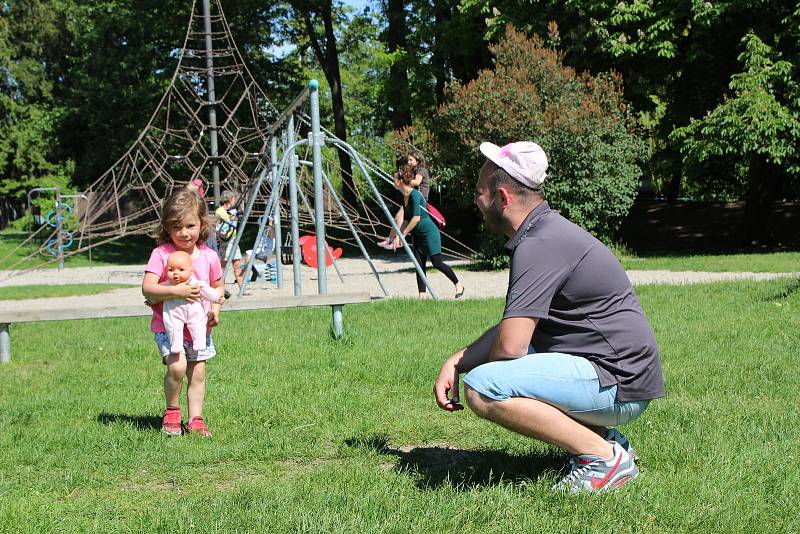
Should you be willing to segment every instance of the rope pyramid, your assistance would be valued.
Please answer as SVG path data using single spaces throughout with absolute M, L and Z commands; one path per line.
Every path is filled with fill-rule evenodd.
M 118 160 L 83 192 L 87 200 L 74 214 L 79 222 L 70 228 L 73 247 L 62 250 L 65 258 L 124 237 L 149 233 L 158 220 L 162 199 L 198 178 L 210 189 L 209 178 L 214 167 L 218 168 L 220 188 L 258 196 L 256 210 L 264 210 L 271 186 L 267 181 L 259 192 L 251 191 L 257 175 L 270 165 L 269 149 L 272 137 L 277 135 L 282 115 L 254 79 L 234 41 L 219 0 L 210 0 L 210 32 L 206 32 L 204 15 L 198 2 L 193 0 L 192 11 L 183 45 L 173 56 L 178 62 L 169 86 L 151 117 L 136 140 Z M 44 242 L 37 250 L 11 264 L 3 274 L 5 279 L 59 261 L 47 247 L 53 243 L 57 232 L 46 224 L 33 233 L 5 258 L 38 237 Z M 361 206 L 344 206 L 359 231 L 370 237 L 383 238 L 388 234 L 389 226 L 369 199 L 369 193 L 356 191 Z M 311 175 L 300 167 L 297 181 L 305 196 L 313 203 L 313 187 Z M 472 250 L 454 240 L 455 248 L 445 248 L 446 252 L 465 259 Z M 301 110 L 296 110 L 298 131 L 310 127 L 310 116 Z M 332 210 L 328 210 L 325 223 L 331 227 L 342 228 L 341 217 Z M 314 226 L 313 215 L 301 207 L 300 224 L 306 228 Z M 390 182 L 389 176 L 375 164 L 365 161 L 373 175 Z M 217 134 L 218 153 L 215 157 L 208 148 L 212 130 Z M 214 77 L 215 97 L 209 103 L 208 76 Z M 327 159 L 329 175 L 341 172 L 336 161 Z M 206 36 L 211 38 L 213 49 L 210 57 L 206 50 Z M 216 127 L 211 126 L 210 107 L 215 114 Z M 281 212 L 289 209 L 284 198 L 281 203 Z M 342 233 L 342 243 L 353 242 Z M 325 136 L 333 138 L 333 134 L 326 131 Z

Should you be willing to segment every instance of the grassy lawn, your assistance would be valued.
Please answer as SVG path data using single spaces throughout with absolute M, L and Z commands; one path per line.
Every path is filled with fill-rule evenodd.
M 81 295 L 83 296 L 103 293 L 114 289 L 131 287 L 130 285 L 118 284 L 68 284 L 59 286 L 49 285 L 28 285 L 0 287 L 0 300 L 14 300 L 44 298 L 64 297 Z
M 617 253 L 618 257 L 626 270 L 658 270 L 681 271 L 732 272 L 800 272 L 800 252 L 776 252 L 774 253 L 764 253 L 717 255 L 657 256 L 653 257 L 638 257 L 624 253 Z
M 107 265 L 118 265 L 145 264 L 155 244 L 153 240 L 146 236 L 130 236 L 93 248 L 90 264 L 88 251 L 68 257 L 64 261 L 65 268 Z M 27 269 L 32 267 L 51 268 L 58 268 L 58 262 L 53 260 L 54 256 L 46 253 L 37 254 L 30 258 L 27 257 L 38 250 L 42 244 L 39 240 L 31 240 L 23 246 L 18 246 L 28 238 L 28 234 L 9 229 L 0 231 L 0 270 L 12 268 L 16 270 Z M 77 243 L 72 248 L 77 248 Z
M 800 379 L 796 371 L 800 323 L 800 285 L 786 280 L 675 287 L 649 286 L 638 289 L 662 348 L 668 395 L 623 430 L 640 453 L 641 477 L 616 494 L 575 497 L 549 493 L 564 455 L 557 450 L 495 427 L 466 412 L 450 414 L 437 410 L 430 391 L 441 360 L 489 326 L 502 310 L 502 300 L 431 302 L 397 300 L 345 308 L 346 341 L 331 341 L 329 309 L 308 309 L 228 314 L 214 336 L 220 355 L 210 363 L 205 415 L 215 438 L 168 438 L 159 433 L 163 371 L 143 318 L 12 325 L 12 362 L 0 369 L 0 532 L 94 531 L 169 532 L 511 533 L 516 532 L 795 532 L 800 530 L 800 468 L 797 461 L 800 421 L 797 399 Z

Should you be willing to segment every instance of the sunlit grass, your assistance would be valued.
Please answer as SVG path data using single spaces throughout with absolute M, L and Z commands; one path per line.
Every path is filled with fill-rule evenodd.
M 27 285 L 0 287 L 0 300 L 13 300 L 47 298 L 74 296 L 84 296 L 97 294 L 107 292 L 114 289 L 131 287 L 130 285 L 116 284 L 67 284 L 63 285 Z
M 560 451 L 503 430 L 466 412 L 449 414 L 436 409 L 430 390 L 442 359 L 480 333 L 501 316 L 502 300 L 441 301 L 394 300 L 345 307 L 346 341 L 330 339 L 330 309 L 307 309 L 223 314 L 223 325 L 214 331 L 219 354 L 209 365 L 205 414 L 214 439 L 168 438 L 159 433 L 163 370 L 144 318 L 117 319 L 12 325 L 12 360 L 0 372 L 0 532 L 94 531 L 177 532 L 475 532 L 488 533 L 535 532 L 791 532 L 799 530 L 800 478 L 796 452 L 800 414 L 797 409 L 800 296 L 797 282 L 786 280 L 672 287 L 648 286 L 637 289 L 661 347 L 668 395 L 623 430 L 640 453 L 641 477 L 616 494 L 580 498 L 551 494 L 548 489 L 564 456 Z

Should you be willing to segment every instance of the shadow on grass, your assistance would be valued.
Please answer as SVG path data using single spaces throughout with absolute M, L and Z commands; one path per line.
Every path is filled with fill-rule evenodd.
M 416 486 L 422 489 L 433 489 L 445 485 L 464 490 L 495 485 L 510 482 L 518 484 L 534 481 L 543 476 L 555 476 L 564 465 L 565 456 L 554 454 L 518 456 L 509 454 L 503 451 L 479 450 L 468 450 L 442 445 L 415 445 L 394 447 L 389 444 L 389 437 L 381 435 L 356 437 L 344 441 L 350 447 L 372 450 L 382 454 L 394 456 L 399 460 L 395 466 L 395 472 L 419 475 Z
M 116 423 L 122 423 L 130 425 L 138 430 L 148 431 L 153 430 L 161 431 L 162 422 L 162 418 L 155 416 L 134 416 L 123 414 L 113 414 L 102 412 L 96 418 L 98 423 L 108 425 Z
M 790 297 L 796 293 L 800 291 L 800 279 L 796 278 L 788 282 L 783 290 L 778 292 L 769 294 L 764 296 L 761 300 L 765 302 L 770 302 L 780 300 L 784 300 Z

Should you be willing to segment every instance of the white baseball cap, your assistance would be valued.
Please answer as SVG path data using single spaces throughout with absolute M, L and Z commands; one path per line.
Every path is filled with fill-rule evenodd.
M 534 189 L 540 188 L 547 177 L 548 159 L 542 148 L 537 143 L 526 141 L 520 141 L 507 144 L 501 147 L 489 142 L 482 142 L 479 148 L 482 154 L 508 173 L 512 177 L 527 187 Z

